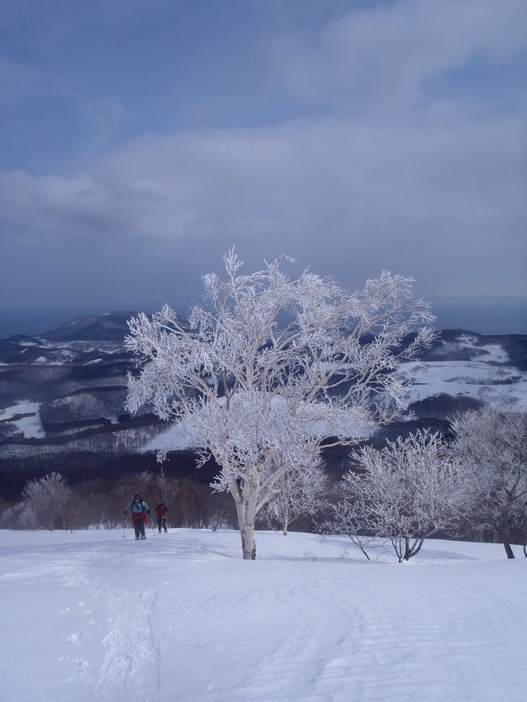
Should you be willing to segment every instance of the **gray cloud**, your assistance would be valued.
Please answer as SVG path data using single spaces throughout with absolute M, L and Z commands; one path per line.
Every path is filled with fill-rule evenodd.
M 380 5 L 373 11 L 349 14 L 331 22 L 309 37 L 281 37 L 275 41 L 272 55 L 284 88 L 296 98 L 311 103 L 345 103 L 366 102 L 369 109 L 393 103 L 400 108 L 419 95 L 428 80 L 438 74 L 463 67 L 473 56 L 492 61 L 504 61 L 525 50 L 525 10 L 521 0 L 505 0 L 499 3 L 493 1 L 469 0 L 461 4 L 455 0 L 406 0 L 392 5 Z
M 30 306 L 36 298 L 52 306 L 64 300 L 109 308 L 142 306 L 152 309 L 167 301 L 182 308 L 199 298 L 201 274 L 221 268 L 221 256 L 234 245 L 251 268 L 285 252 L 321 273 L 333 275 L 353 288 L 385 269 L 415 277 L 418 294 L 429 297 L 487 295 L 527 295 L 525 115 L 525 97 L 513 77 L 525 64 L 527 18 L 522 1 L 460 3 L 403 0 L 390 4 L 379 3 L 374 11 L 338 13 L 306 31 L 268 32 L 270 63 L 259 64 L 264 102 L 273 100 L 275 119 L 263 124 L 252 118 L 242 127 L 205 125 L 161 132 L 140 130 L 116 143 L 120 132 L 132 123 L 125 95 L 86 96 L 78 108 L 84 130 L 74 167 L 51 170 L 10 169 L 0 173 L 1 293 L 11 306 Z M 507 69 L 513 78 L 496 88 L 505 103 L 478 87 L 493 70 L 501 75 Z M 239 101 L 239 95 L 225 94 L 224 102 Z

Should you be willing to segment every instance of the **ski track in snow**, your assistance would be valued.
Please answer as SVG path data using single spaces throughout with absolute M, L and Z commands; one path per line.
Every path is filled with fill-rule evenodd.
M 146 700 L 152 695 L 159 696 L 159 686 L 158 653 L 151 622 L 151 613 L 155 605 L 156 593 L 154 588 L 142 593 L 135 592 L 131 593 L 118 591 L 111 596 L 108 621 L 110 631 L 104 639 L 105 656 L 95 690 L 99 698 Z
M 345 539 L 323 546 L 311 535 L 257 534 L 257 545 L 264 558 L 248 564 L 239 557 L 239 537 L 236 533 L 180 530 L 161 536 L 150 534 L 146 542 L 134 542 L 128 529 L 125 541 L 116 532 L 71 534 L 15 533 L 19 546 L 0 550 L 0 601 L 9 603 L 2 617 L 10 636 L 8 659 L 0 655 L 4 678 L 17 681 L 17 698 L 24 702 L 52 699 L 56 702 L 91 702 L 95 699 L 116 702 L 248 702 L 488 702 L 524 700 L 527 676 L 522 654 L 527 643 L 526 559 L 489 561 L 430 547 L 412 564 L 339 558 Z M 27 685 L 29 660 L 39 687 Z M 306 544 L 317 553 L 312 559 L 300 556 Z M 498 677 L 500 696 L 495 696 Z
M 100 643 L 103 657 L 93 690 L 95 698 L 102 700 L 130 700 L 134 702 L 145 702 L 153 697 L 160 698 L 160 660 L 158 646 L 155 638 L 152 617 L 157 605 L 157 589 L 150 586 L 141 562 L 135 563 L 137 554 L 124 553 L 118 559 L 113 552 L 100 559 L 90 558 L 87 563 L 89 571 L 81 576 L 94 597 L 102 598 L 105 603 L 107 632 Z
M 50 633 L 46 641 L 52 649 L 60 648 L 52 632 L 67 629 L 68 634 L 64 640 L 66 651 L 56 657 L 56 682 L 64 689 L 64 693 L 53 692 L 53 699 L 68 702 L 82 702 L 95 699 L 118 701 L 143 702 L 152 698 L 152 694 L 159 699 L 159 681 L 160 659 L 152 624 L 152 614 L 156 608 L 157 589 L 148 586 L 146 574 L 138 567 L 139 578 L 134 576 L 136 553 L 117 553 L 113 548 L 106 554 L 104 545 L 94 552 L 93 544 L 88 549 L 68 548 L 65 560 L 54 560 L 44 567 L 31 565 L 31 560 L 39 555 L 30 553 L 10 559 L 24 561 L 22 569 L 1 574 L 0 579 L 30 584 L 31 592 L 35 591 L 34 580 L 38 581 L 43 589 L 42 598 L 60 602 L 60 606 L 41 615 L 38 611 L 37 622 Z M 41 690 L 27 690 L 18 698 L 25 702 L 43 699 Z M 54 549 L 47 547 L 43 550 L 52 554 Z

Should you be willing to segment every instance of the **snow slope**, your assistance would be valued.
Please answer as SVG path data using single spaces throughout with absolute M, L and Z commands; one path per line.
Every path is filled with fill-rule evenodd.
M 311 700 L 318 702 L 402 701 L 407 702 L 488 702 L 524 700 L 527 687 L 527 558 L 506 561 L 502 545 L 428 541 L 417 558 L 400 566 L 389 551 L 367 562 L 344 537 L 332 537 L 322 544 L 315 535 L 292 533 L 285 537 L 272 532 L 257 533 L 258 560 L 245 563 L 240 557 L 239 534 L 228 531 L 175 530 L 162 536 L 150 531 L 146 542 L 134 542 L 130 528 L 122 531 L 48 532 L 0 532 L 0 602 L 2 629 L 0 664 L 3 698 L 22 702 L 111 700 L 115 702 L 226 702 Z
M 0 422 L 10 422 L 16 430 L 26 438 L 39 438 L 43 437 L 45 433 L 39 416 L 40 403 L 27 401 L 19 403 L 11 407 L 4 409 L 0 409 Z
M 402 364 L 397 374 L 402 375 L 411 373 L 413 377 L 413 384 L 410 391 L 410 400 L 414 402 L 445 393 L 452 396 L 463 396 L 472 398 L 486 404 L 510 408 L 516 411 L 525 411 L 527 407 L 527 374 L 513 365 L 509 356 L 500 344 L 491 342 L 483 343 L 480 338 L 467 332 L 461 332 L 449 342 L 443 342 L 436 351 L 439 357 L 463 352 L 470 360 L 434 360 L 434 352 L 429 354 L 426 362 L 417 361 Z

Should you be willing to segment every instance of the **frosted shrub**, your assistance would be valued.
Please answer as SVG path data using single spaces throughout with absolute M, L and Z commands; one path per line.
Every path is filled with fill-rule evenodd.
M 334 507 L 334 516 L 331 525 L 334 531 L 348 534 L 364 553 L 380 538 L 391 543 L 399 561 L 408 560 L 419 552 L 425 539 L 433 534 L 452 531 L 457 525 L 465 505 L 470 498 L 471 475 L 451 453 L 440 435 L 424 431 L 389 443 L 380 451 L 370 446 L 359 449 L 351 455 L 355 467 L 344 476 L 344 499 Z

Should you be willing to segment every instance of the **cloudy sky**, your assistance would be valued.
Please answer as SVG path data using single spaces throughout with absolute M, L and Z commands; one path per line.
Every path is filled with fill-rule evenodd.
M 201 275 L 222 269 L 222 255 L 234 245 L 250 271 L 284 252 L 297 259 L 299 266 L 334 276 L 347 287 L 357 289 L 384 269 L 415 277 L 415 292 L 433 302 L 503 296 L 504 301 L 527 298 L 527 4 L 525 0 L 0 0 L 0 303 L 3 321 L 37 319 L 43 328 L 10 329 L 32 333 L 43 331 L 54 314 L 58 324 L 74 315 L 120 309 L 154 311 L 166 302 L 185 312 L 192 303 L 201 301 Z

